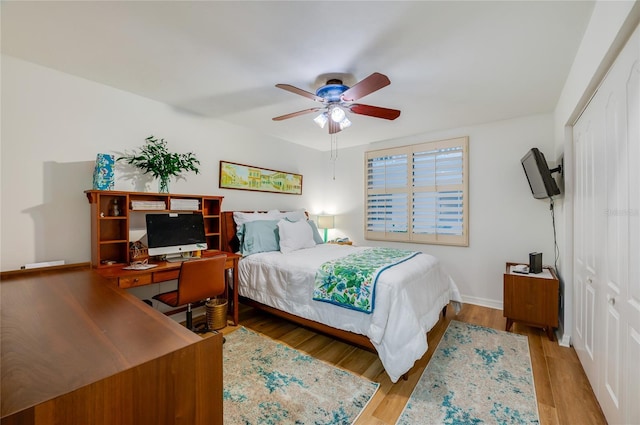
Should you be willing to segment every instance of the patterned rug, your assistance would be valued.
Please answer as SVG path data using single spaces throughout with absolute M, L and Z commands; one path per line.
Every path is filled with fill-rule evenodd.
M 372 382 L 326 363 L 244 328 L 239 329 L 225 336 L 226 342 L 223 347 L 224 355 L 224 425 L 241 424 L 245 425 L 272 424 L 352 424 L 378 389 L 379 384 Z
M 455 321 L 451 321 L 433 356 L 430 360 L 398 421 L 397 425 L 438 424 L 539 424 L 539 419 L 527 337 L 520 335 Z

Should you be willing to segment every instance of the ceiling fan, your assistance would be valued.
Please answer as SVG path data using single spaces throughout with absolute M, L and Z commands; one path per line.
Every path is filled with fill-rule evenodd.
M 402 111 L 357 103 L 353 103 L 359 99 L 380 89 L 390 84 L 390 79 L 386 76 L 376 72 L 351 87 L 344 85 L 342 80 L 334 78 L 327 81 L 325 85 L 317 89 L 315 94 L 288 84 L 275 84 L 279 88 L 306 97 L 323 104 L 322 106 L 307 109 L 272 118 L 275 122 L 315 112 L 321 112 L 314 120 L 321 128 L 328 124 L 329 133 L 334 134 L 350 126 L 351 122 L 347 117 L 346 112 L 391 120 L 395 120 Z

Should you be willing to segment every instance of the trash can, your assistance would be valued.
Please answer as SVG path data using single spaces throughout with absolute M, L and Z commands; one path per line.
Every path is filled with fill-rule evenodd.
M 226 299 L 222 298 L 214 298 L 206 301 L 206 319 L 208 328 L 214 330 L 218 330 L 223 328 L 227 326 L 227 307 L 228 303 Z

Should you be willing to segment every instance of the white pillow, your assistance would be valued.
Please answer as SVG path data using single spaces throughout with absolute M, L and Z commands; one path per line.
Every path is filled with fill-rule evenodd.
M 306 220 L 307 218 L 306 214 L 304 209 L 297 210 L 284 212 L 280 212 L 279 210 L 271 210 L 266 214 L 270 214 L 270 219 L 288 219 L 289 221 L 293 221 Z
M 237 227 L 237 231 L 239 231 L 244 223 L 253 221 L 262 220 L 277 220 L 281 218 L 279 211 L 271 211 L 267 213 L 255 212 L 239 212 L 235 211 L 237 212 L 233 212 L 233 217 Z
M 280 242 L 280 250 L 282 253 L 286 253 L 301 249 L 314 247 L 316 243 L 313 238 L 313 233 L 311 228 L 305 220 L 301 220 L 294 222 L 282 219 L 278 223 Z
M 278 210 L 271 210 L 265 213 L 263 212 L 233 212 L 233 217 L 237 227 L 237 231 L 241 229 L 242 225 L 247 222 L 262 220 L 277 220 L 286 218 L 292 221 L 298 221 L 307 218 L 304 209 L 286 212 L 281 212 Z

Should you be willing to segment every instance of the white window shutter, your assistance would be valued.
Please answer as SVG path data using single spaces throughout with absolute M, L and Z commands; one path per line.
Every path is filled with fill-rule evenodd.
M 468 246 L 468 137 L 447 140 L 366 152 L 366 217 L 365 232 L 367 239 L 432 243 Z

